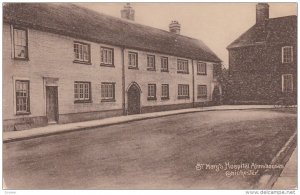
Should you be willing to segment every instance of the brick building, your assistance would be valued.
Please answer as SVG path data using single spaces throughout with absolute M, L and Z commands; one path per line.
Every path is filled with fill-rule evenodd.
M 229 54 L 229 74 L 231 79 L 230 94 L 230 98 L 236 102 L 245 103 L 245 102 L 260 103 L 271 103 L 277 100 L 283 95 L 289 93 L 296 101 L 297 85 L 297 16 L 290 16 L 274 18 L 269 18 L 269 5 L 266 3 L 258 3 L 256 6 L 256 24 L 238 38 L 227 47 Z
M 3 16 L 3 119 L 5 131 L 18 130 L 55 123 L 65 123 L 97 119 L 114 116 L 193 107 L 210 103 L 212 99 L 213 90 L 218 86 L 217 78 L 213 76 L 214 68 L 220 66 L 220 60 L 202 41 L 180 35 L 180 24 L 173 20 L 169 26 L 170 32 L 139 24 L 134 22 L 134 10 L 128 3 L 121 12 L 122 18 L 113 17 L 89 10 L 73 4 L 37 3 L 24 4 L 10 3 L 3 6 Z

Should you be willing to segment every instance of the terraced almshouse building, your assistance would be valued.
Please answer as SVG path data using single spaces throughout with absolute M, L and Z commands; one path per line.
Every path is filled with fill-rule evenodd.
M 134 22 L 134 9 L 127 4 L 122 11 L 122 19 L 98 13 L 82 7 L 68 3 L 6 3 L 3 8 L 3 114 L 4 130 L 7 131 L 23 129 L 55 123 L 65 123 L 97 119 L 114 116 L 194 107 L 211 102 L 214 88 L 218 92 L 217 79 L 213 77 L 214 67 L 219 67 L 220 60 L 202 41 L 180 35 L 180 24 L 174 20 L 170 25 L 170 32 L 139 24 Z

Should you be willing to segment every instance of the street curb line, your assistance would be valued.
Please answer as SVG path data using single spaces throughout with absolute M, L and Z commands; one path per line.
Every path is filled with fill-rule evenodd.
M 272 160 L 270 164 L 272 165 L 280 161 L 284 164 L 286 164 L 288 161 L 291 155 L 296 146 L 295 143 L 296 145 L 297 132 L 294 132 L 293 134 L 281 149 L 275 156 Z M 257 185 L 257 189 L 272 189 L 273 186 L 277 180 L 283 170 L 282 168 L 281 170 L 277 171 L 272 174 L 266 172 L 268 170 L 265 170 L 265 173 L 262 175 L 256 185 Z M 295 147 L 291 147 L 294 145 Z
M 9 138 L 3 139 L 3 143 L 7 143 L 24 140 L 32 139 L 42 137 L 67 133 L 71 132 L 87 130 L 89 129 L 103 127 L 109 126 L 122 124 L 137 121 L 150 119 L 157 118 L 171 116 L 182 114 L 186 114 L 198 112 L 220 111 L 227 111 L 246 110 L 251 110 L 270 109 L 277 109 L 272 107 L 268 108 L 250 108 L 242 109 L 244 108 L 228 109 L 220 109 L 202 110 L 200 106 L 200 109 L 197 109 L 184 112 L 174 113 L 168 113 L 170 114 L 152 116 L 130 119 L 122 121 L 114 122 L 109 122 L 105 124 L 99 124 L 83 127 L 75 127 L 71 129 L 68 129 L 60 131 L 50 132 L 33 135 L 21 137 L 13 138 Z

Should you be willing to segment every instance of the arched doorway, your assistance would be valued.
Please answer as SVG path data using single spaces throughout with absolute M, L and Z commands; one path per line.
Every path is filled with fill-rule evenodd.
M 141 113 L 140 112 L 140 95 L 141 91 L 140 88 L 137 83 L 132 83 L 127 91 L 127 106 L 128 104 L 127 113 L 128 115 L 137 114 Z

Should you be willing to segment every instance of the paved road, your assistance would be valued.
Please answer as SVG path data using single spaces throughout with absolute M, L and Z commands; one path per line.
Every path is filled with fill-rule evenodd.
M 254 162 L 259 164 L 268 163 L 276 154 L 294 132 L 296 128 L 296 114 L 259 110 L 246 111 L 221 111 L 184 114 L 132 122 L 123 124 L 39 138 L 3 144 L 4 174 L 5 182 L 8 188 L 21 189 L 136 189 L 228 189 L 234 188 L 249 189 L 257 180 L 259 176 L 237 176 L 227 177 L 224 171 L 216 171 L 216 169 L 197 171 L 195 167 L 197 163 L 218 164 L 225 165 L 226 162 L 231 164 L 250 163 Z

